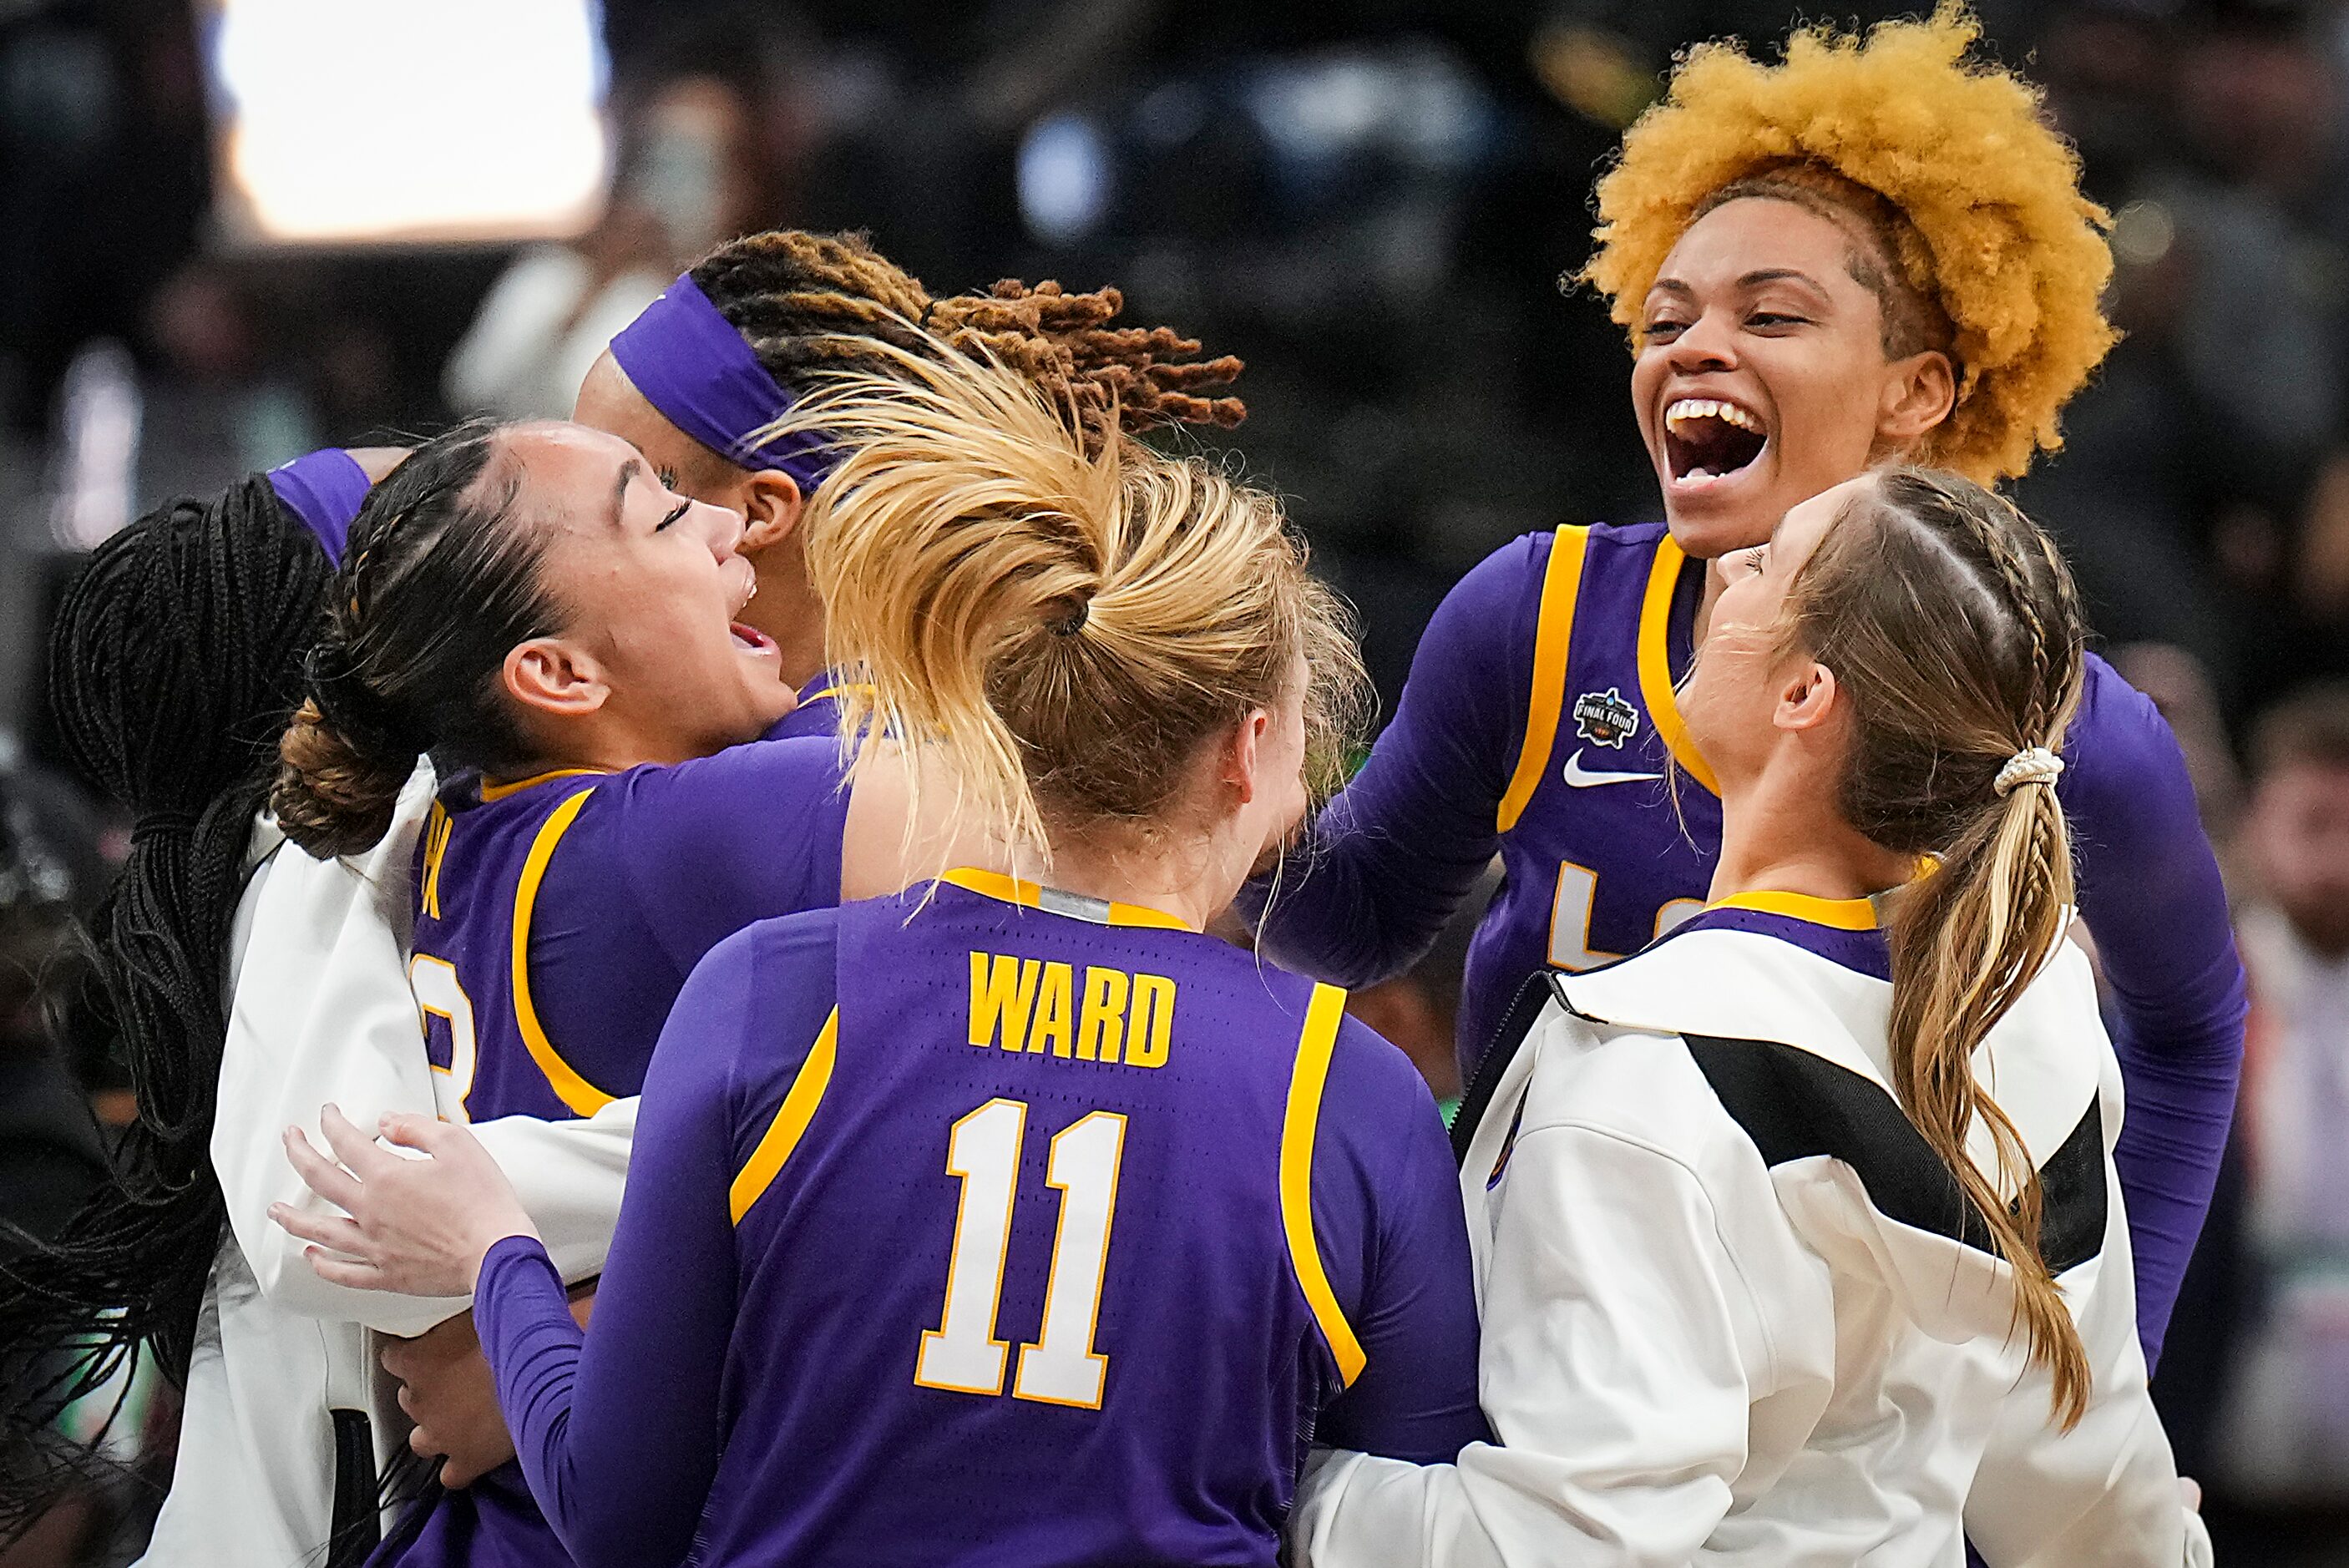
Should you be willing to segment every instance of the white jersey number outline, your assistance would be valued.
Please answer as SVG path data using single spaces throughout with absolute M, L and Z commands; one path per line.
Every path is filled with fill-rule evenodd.
M 914 1380 L 917 1386 L 985 1396 L 1000 1395 L 1009 1346 L 995 1334 L 1029 1105 L 997 1097 L 953 1123 L 946 1169 L 962 1183 L 939 1326 L 923 1332 Z M 1099 1409 L 1109 1359 L 1093 1349 L 1111 1228 L 1113 1222 L 1127 1118 L 1095 1109 L 1052 1136 L 1046 1180 L 1062 1197 L 1039 1337 L 1021 1348 L 1012 1397 L 1038 1402 Z
M 470 1119 L 464 1103 L 478 1068 L 474 1010 L 453 965 L 444 959 L 422 954 L 412 956 L 409 966 L 409 982 L 421 1015 L 440 1016 L 448 1023 L 451 1042 L 451 1058 L 449 1068 L 432 1067 L 436 1108 L 440 1119 L 463 1124 Z

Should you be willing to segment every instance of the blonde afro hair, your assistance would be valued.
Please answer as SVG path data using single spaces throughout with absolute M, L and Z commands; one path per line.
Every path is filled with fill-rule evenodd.
M 1612 318 L 1637 337 L 1642 302 L 1672 247 L 1726 185 L 1776 177 L 1798 195 L 1847 182 L 1882 198 L 1894 222 L 1858 211 L 1931 314 L 1946 318 L 1960 375 L 1956 406 L 1918 458 L 1987 483 L 2024 471 L 2037 449 L 2059 448 L 2057 412 L 2117 339 L 2097 303 L 2112 270 L 2106 211 L 2081 194 L 2077 156 L 2040 118 L 2038 90 L 2010 71 L 1965 58 L 1981 28 L 1964 5 L 1945 0 L 1928 21 L 1884 22 L 1861 37 L 1815 27 L 1793 35 L 1781 65 L 1760 65 L 1732 42 L 1699 45 L 1681 57 L 1666 94 L 1627 131 L 1617 164 L 1597 185 L 1597 251 L 1578 277 L 1609 297 Z

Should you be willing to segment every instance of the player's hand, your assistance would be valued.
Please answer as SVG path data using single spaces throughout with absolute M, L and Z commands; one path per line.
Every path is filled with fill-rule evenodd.
M 450 1489 L 463 1488 L 516 1455 L 498 1401 L 493 1376 L 481 1352 L 471 1313 L 448 1319 L 416 1338 L 384 1340 L 379 1358 L 386 1372 L 399 1382 L 398 1404 L 415 1424 L 409 1441 L 417 1454 L 443 1458 L 439 1479 Z
M 410 455 L 410 449 L 396 447 L 346 448 L 347 452 L 358 465 L 367 477 L 371 486 L 380 483 Z
M 298 1127 L 288 1127 L 284 1140 L 290 1159 L 311 1190 L 349 1217 L 273 1203 L 269 1216 L 290 1234 L 311 1243 L 305 1254 L 319 1276 L 335 1284 L 425 1296 L 454 1296 L 471 1294 L 488 1248 L 505 1236 L 538 1234 L 503 1173 L 479 1141 L 465 1128 L 415 1115 L 387 1116 L 378 1123 L 383 1147 L 327 1105 L 320 1121 L 334 1158 L 320 1153 Z

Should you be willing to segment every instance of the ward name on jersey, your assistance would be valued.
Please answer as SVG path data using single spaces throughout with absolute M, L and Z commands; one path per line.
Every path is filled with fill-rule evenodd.
M 1343 1012 L 1343 993 L 1286 975 L 1155 910 L 1070 896 L 998 874 L 967 870 L 903 895 L 760 924 L 713 952 L 679 998 L 647 1083 L 636 1162 L 591 1336 L 581 1337 L 534 1243 L 501 1242 L 484 1265 L 476 1313 L 532 1483 L 583 1565 L 671 1561 L 692 1542 L 698 1563 L 1272 1563 L 1308 1444 L 1319 1439 L 1433 1460 L 1479 1436 L 1466 1235 L 1442 1121 L 1409 1060 Z

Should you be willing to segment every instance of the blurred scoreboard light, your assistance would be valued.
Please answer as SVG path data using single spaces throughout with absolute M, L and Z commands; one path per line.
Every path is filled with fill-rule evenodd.
M 217 174 L 215 209 L 224 240 L 255 245 L 488 241 L 574 235 L 595 222 L 605 203 L 612 150 L 603 105 L 608 77 L 597 0 L 202 0 L 199 13 L 209 67 Z

